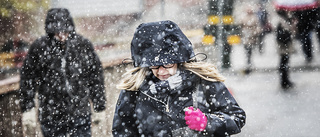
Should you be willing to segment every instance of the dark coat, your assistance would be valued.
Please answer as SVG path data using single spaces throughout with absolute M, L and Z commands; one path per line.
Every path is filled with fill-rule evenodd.
M 92 101 L 94 110 L 101 111 L 105 109 L 105 95 L 103 69 L 100 61 L 90 41 L 72 31 L 69 36 L 68 40 L 64 43 L 59 42 L 52 37 L 51 33 L 38 39 L 32 44 L 30 48 L 21 71 L 20 91 L 21 95 L 20 105 L 23 112 L 28 110 L 35 106 L 34 99 L 36 92 L 38 92 L 39 106 L 39 118 L 41 123 L 49 122 L 58 123 L 62 123 L 77 119 L 81 116 L 87 117 L 90 116 L 91 110 L 90 100 Z
M 288 13 L 284 11 L 277 11 L 278 15 L 280 16 L 279 21 L 275 30 L 276 37 L 276 41 L 278 45 L 278 53 L 281 55 L 289 55 L 295 52 L 295 50 L 293 46 L 293 38 L 294 38 L 296 34 L 293 32 L 296 32 L 296 22 L 295 24 L 292 18 L 289 18 Z
M 197 86 L 201 84 L 199 92 L 197 97 L 198 101 L 198 108 L 207 115 L 208 121 L 207 126 L 204 132 L 200 132 L 205 136 L 213 136 L 217 137 L 238 133 L 245 123 L 245 112 L 239 107 L 237 103 L 223 83 L 219 82 L 211 82 L 201 79 L 197 76 L 187 71 L 189 76 L 185 77 L 180 87 L 169 91 L 169 94 L 154 94 L 147 90 L 149 87 L 148 81 L 158 81 L 153 77 L 147 78 L 146 82 L 142 85 L 139 91 L 128 91 L 122 90 L 118 100 L 115 112 L 113 124 L 113 135 L 116 136 L 172 136 L 172 131 L 180 128 L 187 127 L 186 122 L 184 119 L 185 115 L 184 109 L 190 106 L 193 106 L 193 101 L 192 94 Z

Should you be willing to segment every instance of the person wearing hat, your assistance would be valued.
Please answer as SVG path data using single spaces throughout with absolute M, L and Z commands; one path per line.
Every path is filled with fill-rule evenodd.
M 39 121 L 41 125 L 41 129 L 44 137 L 60 137 L 64 136 L 77 137 L 91 137 L 91 103 L 96 112 L 103 111 L 106 103 L 103 70 L 101 63 L 90 41 L 75 32 L 75 27 L 71 16 L 68 10 L 63 8 L 53 8 L 48 11 L 45 23 L 46 35 L 34 41 L 30 48 L 27 56 L 21 69 L 20 94 L 20 104 L 22 112 L 30 111 L 35 105 L 34 99 L 37 91 L 38 93 L 39 117 Z
M 240 132 L 245 123 L 246 115 L 243 109 L 237 103 L 226 87 L 223 83 L 224 79 L 218 72 L 214 65 L 204 62 L 197 61 L 191 43 L 176 24 L 171 21 L 160 21 L 156 22 L 143 23 L 136 28 L 131 44 L 131 53 L 134 67 L 126 72 L 123 79 L 117 86 L 121 91 L 116 106 L 113 122 L 112 132 L 114 137 L 121 136 L 228 136 Z

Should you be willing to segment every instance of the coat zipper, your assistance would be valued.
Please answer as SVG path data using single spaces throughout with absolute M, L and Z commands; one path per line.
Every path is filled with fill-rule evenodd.
M 159 100 L 156 98 L 151 96 L 146 93 L 142 92 L 144 94 L 152 99 L 161 103 L 165 105 L 165 110 L 166 112 L 170 112 L 170 111 L 169 107 L 170 109 L 169 104 L 170 100 L 170 96 L 168 96 L 167 101 L 167 103 L 163 102 L 164 101 Z
M 166 108 L 166 112 L 167 112 L 171 111 L 169 109 L 169 105 L 170 97 L 168 97 L 167 100 Z

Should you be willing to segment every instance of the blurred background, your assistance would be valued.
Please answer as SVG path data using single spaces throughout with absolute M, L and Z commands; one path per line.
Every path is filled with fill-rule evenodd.
M 105 70 L 105 79 L 107 102 L 107 109 L 102 112 L 93 114 L 92 132 L 94 137 L 111 136 L 111 128 L 114 108 L 119 92 L 115 87 L 122 75 L 132 65 L 125 65 L 121 63 L 124 58 L 130 58 L 130 42 L 136 27 L 143 22 L 150 22 L 164 20 L 171 20 L 176 22 L 193 44 L 196 53 L 201 52 L 207 54 L 207 61 L 215 64 L 220 71 L 227 79 L 225 83 L 237 100 L 239 104 L 247 112 L 247 122 L 242 131 L 237 137 L 268 137 L 272 136 L 285 137 L 314 137 L 319 136 L 320 119 L 318 115 L 320 111 L 320 91 L 320 81 L 319 77 L 320 59 L 319 42 L 314 31 L 311 33 L 314 58 L 312 62 L 306 62 L 300 41 L 293 39 L 293 45 L 295 52 L 291 55 L 290 64 L 290 78 L 295 84 L 294 88 L 286 89 L 281 88 L 278 71 L 280 58 L 278 52 L 279 47 L 276 42 L 275 29 L 280 18 L 276 12 L 276 7 L 273 0 L 243 0 L 239 1 L 227 0 L 106 0 L 0 0 L 0 7 L 0 125 L 0 136 L 33 136 L 42 137 L 38 121 L 36 108 L 26 113 L 21 114 L 18 102 L 19 70 L 31 44 L 36 39 L 45 34 L 44 23 L 48 9 L 56 7 L 63 7 L 69 9 L 74 20 L 76 32 L 86 37 L 93 43 Z M 261 36 L 258 43 L 252 50 L 251 63 L 248 65 L 248 57 L 244 42 L 245 37 L 250 35 L 249 30 L 258 29 L 256 33 Z M 252 19 L 256 19 L 257 23 L 253 23 Z M 247 14 L 253 12 L 253 17 Z M 266 21 L 261 24 L 266 15 Z M 251 27 L 245 26 L 251 23 Z M 265 23 L 268 27 L 265 31 Z

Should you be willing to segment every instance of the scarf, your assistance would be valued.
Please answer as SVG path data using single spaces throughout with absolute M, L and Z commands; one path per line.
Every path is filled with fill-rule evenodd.
M 180 69 L 182 70 L 177 70 L 177 73 L 170 77 L 166 80 L 162 80 L 162 81 L 157 78 L 152 74 L 146 78 L 142 85 L 140 86 L 139 90 L 158 99 L 162 101 L 166 101 L 166 99 L 170 94 L 181 93 L 181 91 L 183 91 L 187 89 L 191 89 L 190 90 L 194 89 L 196 84 L 199 79 L 199 77 L 198 77 L 191 72 L 187 70 L 184 70 Z

